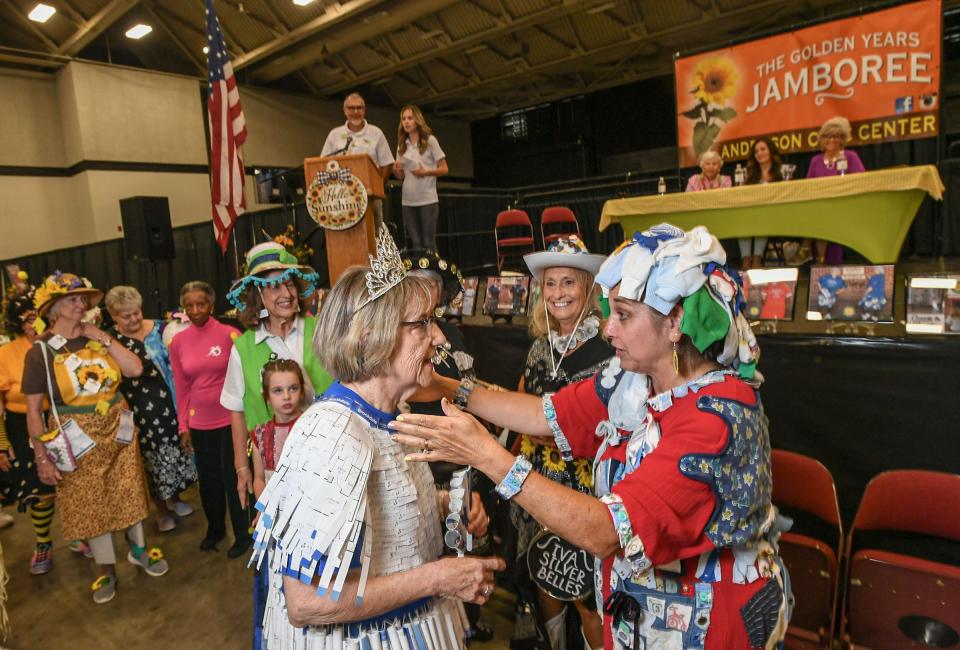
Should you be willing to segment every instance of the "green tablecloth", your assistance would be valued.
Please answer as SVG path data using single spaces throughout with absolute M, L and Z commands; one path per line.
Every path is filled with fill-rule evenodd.
M 864 173 L 660 196 L 650 196 L 610 200 L 604 206 L 599 230 L 619 221 L 627 236 L 661 222 L 668 222 L 686 230 L 702 224 L 719 238 L 777 236 L 822 239 L 839 243 L 857 251 L 873 263 L 891 263 L 897 260 L 903 241 L 926 193 L 939 201 L 945 188 L 934 165 L 902 167 Z

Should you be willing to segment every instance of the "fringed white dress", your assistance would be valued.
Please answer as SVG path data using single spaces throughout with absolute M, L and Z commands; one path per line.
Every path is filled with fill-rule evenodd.
M 348 571 L 359 571 L 358 601 L 362 599 L 368 576 L 384 576 L 413 569 L 441 557 L 442 543 L 437 494 L 428 465 L 403 461 L 410 450 L 391 440 L 387 425 L 396 415 L 377 410 L 352 391 L 337 382 L 301 416 L 288 437 L 276 469 L 256 506 L 261 514 L 254 537 L 254 554 L 250 562 L 269 566 L 269 590 L 263 623 L 264 647 L 270 650 L 458 650 L 464 647 L 465 619 L 461 602 L 427 597 L 363 622 L 297 628 L 289 623 L 283 591 L 284 575 L 317 585 L 318 596 L 339 599 Z

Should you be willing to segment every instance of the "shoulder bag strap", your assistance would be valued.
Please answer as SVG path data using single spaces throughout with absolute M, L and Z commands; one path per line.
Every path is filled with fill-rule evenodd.
M 62 431 L 62 428 L 55 402 L 52 386 L 52 380 L 47 350 L 47 344 L 43 341 L 37 341 L 36 344 L 40 346 L 43 354 L 50 405 L 50 409 L 56 423 L 58 431 Z

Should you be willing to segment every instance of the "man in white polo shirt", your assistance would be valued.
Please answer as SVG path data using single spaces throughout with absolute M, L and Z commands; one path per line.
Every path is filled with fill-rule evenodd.
M 344 125 L 333 128 L 328 135 L 320 156 L 359 154 L 366 153 L 379 168 L 385 183 L 389 177 L 394 161 L 394 156 L 381 129 L 367 122 L 365 118 L 365 101 L 359 93 L 351 93 L 344 99 L 343 110 L 347 121 Z M 375 215 L 377 229 L 383 221 L 383 200 L 371 197 L 370 203 Z

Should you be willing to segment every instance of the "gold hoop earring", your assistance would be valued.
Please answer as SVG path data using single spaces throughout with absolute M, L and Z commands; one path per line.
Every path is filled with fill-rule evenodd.
M 680 375 L 679 361 L 678 352 L 678 347 L 677 342 L 673 342 L 672 358 L 673 362 L 673 367 L 676 375 Z

